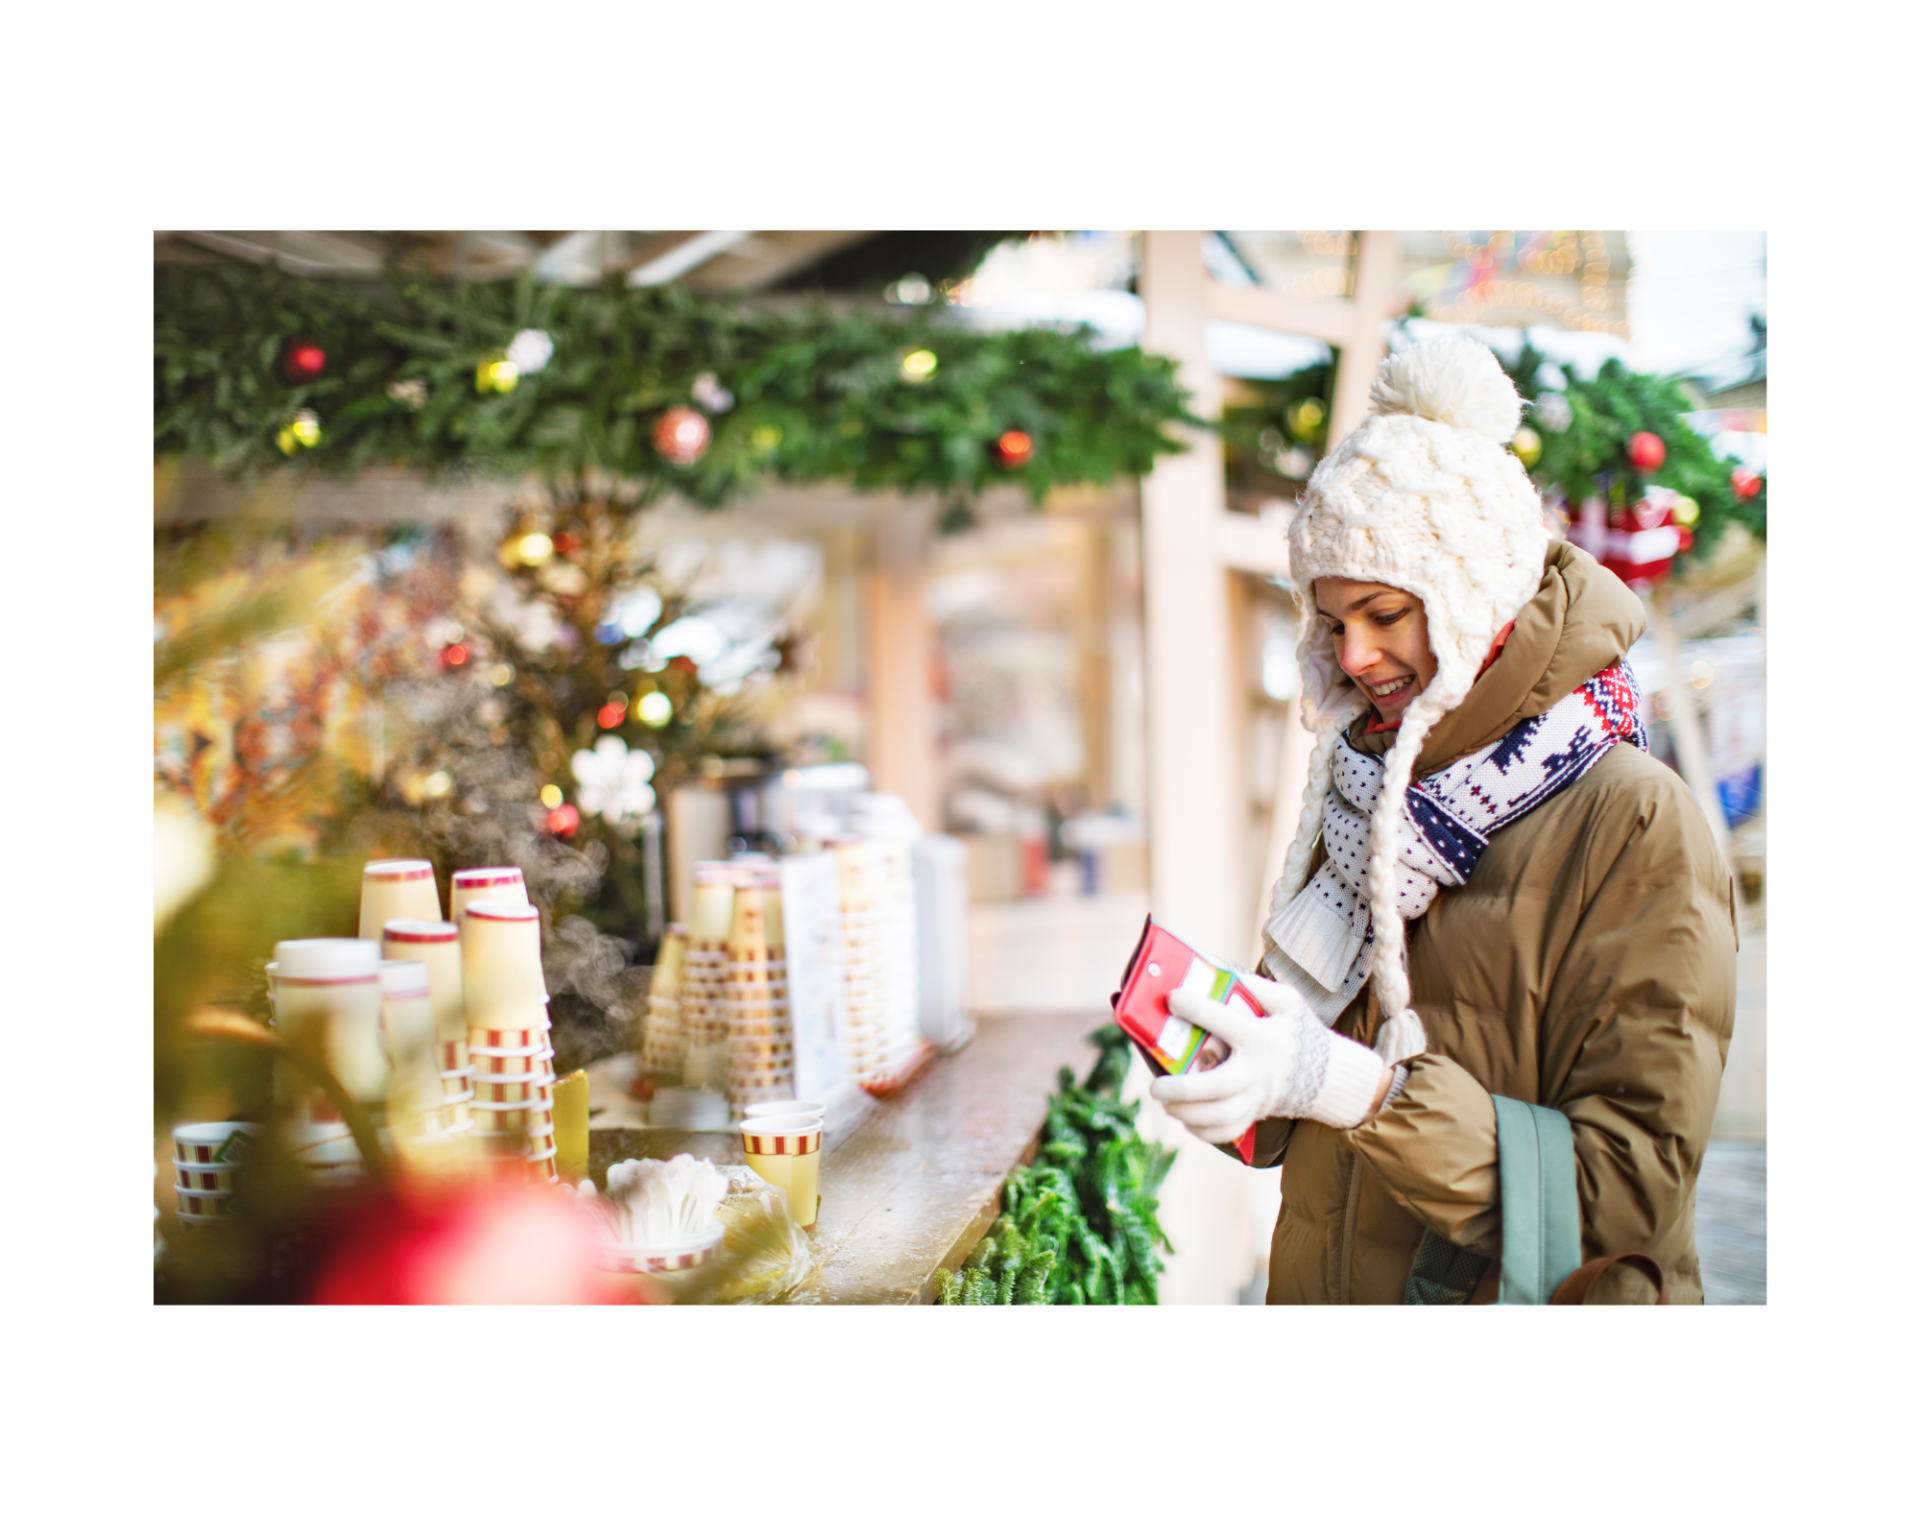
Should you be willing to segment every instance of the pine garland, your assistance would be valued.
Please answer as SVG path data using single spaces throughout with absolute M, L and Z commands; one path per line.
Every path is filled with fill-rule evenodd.
M 455 285 L 396 274 L 381 282 L 354 284 L 299 278 L 272 268 L 158 267 L 155 282 L 155 454 L 195 456 L 235 475 L 257 475 L 292 460 L 305 470 L 347 476 L 373 466 L 512 477 L 531 472 L 562 480 L 598 470 L 640 484 L 644 499 L 669 488 L 708 508 L 765 484 L 839 481 L 864 489 L 941 493 L 961 507 L 994 485 L 1021 485 L 1036 501 L 1056 486 L 1144 474 L 1160 454 L 1181 450 L 1169 428 L 1193 421 L 1172 362 L 1131 348 L 1099 352 L 1088 329 L 978 333 L 958 328 L 936 308 L 907 315 L 775 310 L 702 298 L 675 287 L 574 289 L 519 282 Z M 698 463 L 678 467 L 655 451 L 651 429 L 665 409 L 694 403 L 702 373 L 733 397 L 730 409 L 708 412 L 713 439 Z M 523 330 L 543 330 L 553 343 L 552 359 L 505 394 L 480 392 L 477 373 Z M 288 382 L 288 349 L 306 340 L 325 351 L 325 371 L 307 383 Z M 1032 440 L 1025 463 L 1002 462 L 994 446 L 1011 429 Z M 309 447 L 281 436 L 303 411 L 315 416 L 319 439 Z M 933 352 L 937 366 L 919 378 L 902 361 L 919 350 Z
M 1157 1221 L 1158 1191 L 1177 1154 L 1140 1138 L 1134 1123 L 1140 1107 L 1118 1098 L 1131 1053 L 1125 1035 L 1109 1024 L 1089 1037 L 1102 1053 L 1084 1083 L 1075 1083 L 1070 1068 L 1060 1069 L 1059 1092 L 1050 1096 L 1044 1141 L 1033 1163 L 1013 1170 L 1006 1185 L 1003 1212 L 957 1273 L 941 1270 L 935 1273 L 938 1302 L 945 1305 L 1157 1304 L 1157 1280 L 1165 1265 L 1158 1250 L 1171 1249 Z

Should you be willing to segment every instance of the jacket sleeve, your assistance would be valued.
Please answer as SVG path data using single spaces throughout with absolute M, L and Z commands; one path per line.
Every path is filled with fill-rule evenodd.
M 1580 872 L 1585 897 L 1539 1009 L 1540 1099 L 1569 1116 L 1574 1136 L 1585 1259 L 1625 1251 L 1646 1251 L 1669 1267 L 1690 1253 L 1691 1190 L 1709 1132 L 1733 1018 L 1734 948 L 1729 875 L 1700 813 L 1680 781 L 1670 778 L 1651 786 L 1642 780 L 1633 806 L 1603 818 L 1607 831 L 1589 840 Z M 1496 1119 L 1490 1093 L 1460 1065 L 1431 1053 L 1416 1059 L 1401 1097 L 1372 1121 L 1349 1133 L 1352 1146 L 1379 1174 L 1397 1202 L 1430 1229 L 1482 1256 L 1497 1256 L 1499 1228 Z M 1652 1288 L 1624 1269 L 1602 1281 L 1610 1293 Z

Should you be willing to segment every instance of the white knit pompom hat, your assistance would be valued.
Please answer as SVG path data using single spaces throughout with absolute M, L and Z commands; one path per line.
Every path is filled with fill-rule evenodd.
M 1536 595 L 1549 545 L 1539 497 L 1519 460 L 1506 448 L 1520 422 L 1521 400 L 1490 348 L 1461 334 L 1438 336 L 1385 359 L 1370 394 L 1374 411 L 1315 468 L 1289 532 L 1291 576 L 1304 612 L 1299 648 L 1303 721 L 1317 736 L 1300 824 L 1272 900 L 1277 915 L 1305 885 L 1331 779 L 1335 739 L 1368 707 L 1364 694 L 1341 672 L 1333 637 L 1317 617 L 1312 583 L 1322 575 L 1383 583 L 1421 599 L 1438 671 L 1407 710 L 1384 764 L 1378 811 L 1372 816 L 1367 883 L 1376 943 L 1373 978 L 1383 1017 L 1375 1047 L 1392 1063 L 1424 1049 L 1424 1033 L 1409 1006 L 1403 924 L 1395 899 L 1406 789 L 1423 743 L 1434 723 L 1464 700 L 1496 635 Z

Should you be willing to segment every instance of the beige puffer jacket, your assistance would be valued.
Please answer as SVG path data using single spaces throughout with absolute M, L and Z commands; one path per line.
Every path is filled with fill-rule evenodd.
M 1702 813 L 1679 777 L 1631 744 L 1620 743 L 1561 795 L 1495 834 L 1466 883 L 1443 890 L 1407 932 L 1411 997 L 1430 1041 L 1397 1099 L 1370 1122 L 1345 1133 L 1311 1121 L 1263 1121 L 1258 1128 L 1256 1163 L 1283 1163 L 1283 1202 L 1271 1249 L 1269 1303 L 1398 1303 L 1426 1229 L 1494 1261 L 1471 1299 L 1490 1302 L 1497 1292 L 1500 1239 L 1494 1094 L 1556 1107 L 1573 1122 L 1585 1258 L 1638 1249 L 1662 1263 L 1674 1303 L 1702 1300 L 1692 1221 L 1694 1190 L 1733 1025 L 1735 933 L 1730 877 Z M 1645 623 L 1639 599 L 1582 551 L 1555 542 L 1538 595 L 1519 618 L 1505 648 L 1460 706 L 1434 728 L 1414 774 L 1421 777 L 1491 743 L 1622 657 Z M 1651 1283 L 1625 1265 L 1604 1276 L 1593 1301 L 1651 1301 Z M 1366 988 L 1339 1020 L 1339 1031 L 1370 1044 L 1379 1013 Z M 1383 755 L 1391 736 L 1355 736 L 1361 749 Z

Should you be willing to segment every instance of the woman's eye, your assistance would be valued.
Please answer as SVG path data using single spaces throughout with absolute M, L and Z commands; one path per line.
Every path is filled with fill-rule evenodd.
M 1400 610 L 1387 614 L 1375 614 L 1375 622 L 1383 626 L 1393 624 L 1405 617 L 1407 610 Z

